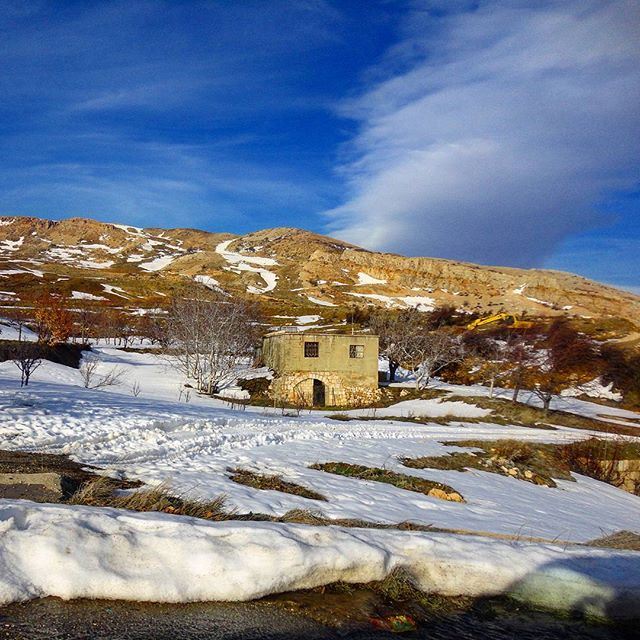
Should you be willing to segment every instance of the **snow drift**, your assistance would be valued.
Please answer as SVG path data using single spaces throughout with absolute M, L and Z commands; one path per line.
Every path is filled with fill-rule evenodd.
M 569 549 L 468 536 L 252 522 L 210 522 L 164 514 L 53 505 L 8 500 L 0 502 L 0 604 L 47 596 L 69 599 L 82 597 L 167 602 L 216 601 L 245 601 L 273 593 L 318 586 L 340 580 L 358 584 L 379 580 L 401 567 L 410 573 L 421 590 L 449 595 L 489 596 L 503 593 L 549 607 L 618 618 L 632 616 L 640 607 L 640 553 L 574 547 Z

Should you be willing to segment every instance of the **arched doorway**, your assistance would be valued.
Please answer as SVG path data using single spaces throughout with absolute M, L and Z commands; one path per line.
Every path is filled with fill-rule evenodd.
M 321 381 L 317 379 L 313 379 L 313 406 L 325 406 L 325 384 Z

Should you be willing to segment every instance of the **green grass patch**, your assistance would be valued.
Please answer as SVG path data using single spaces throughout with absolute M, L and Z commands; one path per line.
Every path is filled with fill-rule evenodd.
M 298 484 L 283 480 L 280 476 L 259 474 L 249 470 L 237 468 L 229 469 L 230 474 L 230 479 L 234 482 L 260 490 L 270 490 L 295 495 L 314 500 L 326 501 L 326 498 L 321 494 Z
M 437 482 L 410 475 L 398 473 L 384 469 L 340 462 L 321 463 L 312 464 L 310 468 L 342 476 L 385 483 L 390 484 L 400 489 L 421 493 L 428 496 L 456 502 L 465 502 L 461 494 L 451 487 Z

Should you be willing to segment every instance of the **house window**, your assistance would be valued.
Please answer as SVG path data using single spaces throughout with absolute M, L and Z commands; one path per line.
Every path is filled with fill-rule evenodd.
M 352 358 L 363 358 L 364 356 L 364 345 L 350 345 L 349 348 L 349 357 Z
M 309 358 L 315 358 L 319 357 L 319 342 L 304 342 L 304 357 Z

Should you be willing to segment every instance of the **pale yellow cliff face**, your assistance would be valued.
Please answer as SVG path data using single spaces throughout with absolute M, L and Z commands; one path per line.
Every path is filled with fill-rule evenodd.
M 483 266 L 449 260 L 411 257 L 368 251 L 338 240 L 301 230 L 285 228 L 270 229 L 239 236 L 188 229 L 134 229 L 87 219 L 70 219 L 57 222 L 43 219 L 0 216 L 0 267 L 3 291 L 11 291 L 19 305 L 27 308 L 44 289 L 70 295 L 74 289 L 98 296 L 114 306 L 155 307 L 184 284 L 205 290 L 207 285 L 194 283 L 195 276 L 205 276 L 216 281 L 223 292 L 260 304 L 268 316 L 317 314 L 334 320 L 348 309 L 370 307 L 401 309 L 424 303 L 426 307 L 448 305 L 467 312 L 494 313 L 502 310 L 537 317 L 565 315 L 576 318 L 610 318 L 627 322 L 626 333 L 640 329 L 640 297 L 572 274 L 543 270 Z M 246 258 L 246 265 L 228 261 L 216 248 L 225 240 L 233 240 L 229 249 Z M 101 281 L 126 290 L 128 298 L 104 291 Z M 142 265 L 167 256 L 167 262 L 156 270 L 148 271 Z M 264 293 L 265 281 L 260 272 L 261 265 L 276 284 Z M 28 270 L 32 264 L 41 275 Z

